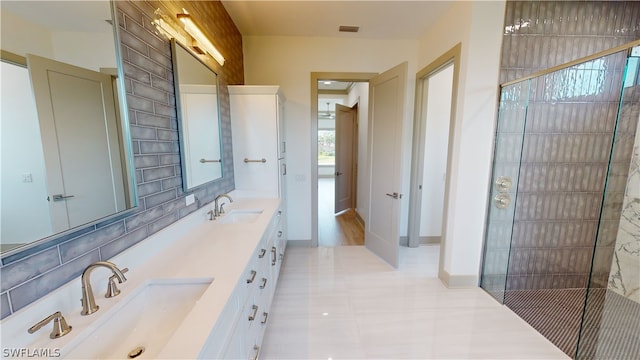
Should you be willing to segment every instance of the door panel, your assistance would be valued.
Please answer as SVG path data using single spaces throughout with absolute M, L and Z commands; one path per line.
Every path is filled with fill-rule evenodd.
M 404 110 L 405 88 L 407 73 L 407 63 L 403 63 L 372 79 L 370 83 L 369 138 L 368 160 L 370 172 L 370 194 L 369 215 L 365 231 L 365 246 L 393 266 L 398 267 L 399 241 L 399 226 L 402 196 L 401 192 L 402 180 L 402 129 Z
M 33 86 L 40 123 L 47 175 L 50 204 L 54 228 L 56 232 L 87 223 L 125 209 L 125 187 L 122 174 L 121 151 L 118 142 L 118 129 L 111 77 L 112 76 L 39 57 L 28 55 L 28 64 Z M 53 195 L 63 195 L 62 199 L 55 201 Z M 83 152 L 78 152 L 77 148 L 82 148 Z
M 353 190 L 354 173 L 353 169 L 354 159 L 354 141 L 356 114 L 356 110 L 336 103 L 336 133 L 335 184 L 335 214 L 353 207 Z

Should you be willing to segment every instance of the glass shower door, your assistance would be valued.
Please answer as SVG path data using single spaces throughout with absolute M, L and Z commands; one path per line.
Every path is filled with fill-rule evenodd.
M 603 210 L 600 217 L 586 300 L 582 320 L 576 358 L 581 360 L 602 359 L 640 359 L 640 133 L 638 129 L 640 122 L 640 45 L 627 59 L 627 63 L 616 123 L 613 146 L 604 195 Z
M 494 150 L 494 160 L 486 230 L 483 266 L 481 278 L 481 286 L 498 301 L 504 303 L 510 249 L 512 234 L 520 166 L 529 96 L 530 81 L 524 81 L 519 83 L 503 87 L 501 92 Z

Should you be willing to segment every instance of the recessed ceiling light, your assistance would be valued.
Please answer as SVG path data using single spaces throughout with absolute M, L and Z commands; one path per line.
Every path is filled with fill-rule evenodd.
M 357 33 L 359 30 L 359 26 L 348 26 L 342 25 L 339 27 L 339 31 L 342 32 L 350 32 Z

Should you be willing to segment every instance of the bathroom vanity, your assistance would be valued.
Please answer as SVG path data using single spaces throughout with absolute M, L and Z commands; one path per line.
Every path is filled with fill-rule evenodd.
M 110 260 L 121 268 L 128 267 L 127 281 L 117 285 L 122 293 L 112 298 L 104 298 L 110 272 L 97 269 L 91 279 L 99 311 L 83 317 L 80 304 L 81 286 L 79 278 L 69 283 L 3 321 L 3 348 L 38 350 L 41 357 L 85 358 L 258 358 L 264 333 L 269 321 L 270 308 L 286 246 L 282 220 L 284 216 L 280 199 L 262 199 L 234 198 L 234 202 L 225 205 L 226 213 L 214 220 L 209 220 L 206 206 Z M 45 326 L 33 334 L 27 334 L 28 327 L 59 310 L 73 330 L 59 339 L 49 339 L 50 325 Z

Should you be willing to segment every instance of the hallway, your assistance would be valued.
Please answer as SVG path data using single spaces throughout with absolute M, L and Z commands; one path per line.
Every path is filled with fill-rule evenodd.
M 364 245 L 364 230 L 357 220 L 355 210 L 350 209 L 339 214 L 334 214 L 334 205 L 335 191 L 333 178 L 318 178 L 318 247 L 325 247 L 343 246 L 360 245 Z

